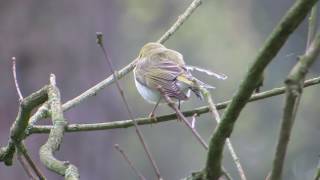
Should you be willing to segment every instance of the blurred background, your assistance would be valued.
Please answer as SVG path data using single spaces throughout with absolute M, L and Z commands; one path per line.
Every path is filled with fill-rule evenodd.
M 18 98 L 15 88 L 11 68 L 11 56 L 17 57 L 17 76 L 24 97 L 48 83 L 49 73 L 55 73 L 64 103 L 73 98 L 112 74 L 108 70 L 107 63 L 95 41 L 95 32 L 100 31 L 104 33 L 106 47 L 116 68 L 120 69 L 136 57 L 140 48 L 147 42 L 155 41 L 168 29 L 191 2 L 191 0 L 103 0 L 75 0 L 61 1 L 14 0 L 6 1 L 2 0 L 0 8 L 0 142 L 1 146 L 7 145 L 9 129 L 15 118 L 18 110 Z M 164 44 L 169 48 L 175 49 L 183 54 L 186 62 L 191 65 L 198 65 L 230 76 L 223 82 L 201 74 L 194 74 L 200 79 L 217 87 L 212 93 L 216 102 L 222 102 L 231 98 L 264 41 L 277 23 L 294 1 L 290 0 L 243 0 L 241 1 L 205 1 L 175 34 Z M 112 146 L 117 143 L 123 148 L 136 167 L 149 179 L 156 178 L 133 128 L 122 129 L 90 132 L 66 133 L 63 144 L 56 156 L 62 160 L 68 160 L 79 168 L 81 179 L 99 180 L 101 179 L 116 180 L 138 179 L 116 150 Z M 277 96 L 248 104 L 241 114 L 231 138 L 249 179 L 264 179 L 271 167 L 285 96 Z M 204 167 L 207 153 L 184 125 L 175 121 L 141 127 L 163 177 L 170 180 L 180 179 Z M 305 89 L 289 146 L 284 172 L 284 179 L 292 180 L 311 179 L 318 162 L 320 150 L 319 111 L 319 85 Z M 89 98 L 78 106 L 66 112 L 65 116 L 69 123 L 90 123 L 115 121 L 129 119 L 116 87 L 112 85 L 99 92 L 96 96 Z M 305 48 L 307 32 L 307 25 L 305 21 L 291 37 L 274 60 L 266 70 L 265 81 L 262 91 L 281 86 L 286 76 L 297 60 L 297 56 L 303 54 Z M 135 117 L 145 117 L 153 108 L 142 99 L 135 88 L 132 73 L 120 80 Z M 47 140 L 47 135 L 34 134 L 27 139 L 26 143 L 33 158 L 49 180 L 62 178 L 44 167 L 39 160 L 38 149 Z M 7 180 L 28 179 L 20 164 L 16 161 L 10 168 L 0 163 L 0 179 Z M 205 114 L 197 119 L 196 127 L 204 139 L 208 141 L 216 125 L 209 115 Z M 228 152 L 225 151 L 224 165 L 237 180 L 238 174 Z M 189 110 L 206 104 L 194 98 L 182 105 L 182 110 Z M 318 61 L 311 69 L 308 78 L 318 76 L 320 70 Z M 164 105 L 157 110 L 158 115 L 172 113 L 171 109 Z M 43 124 L 51 123 L 47 120 Z

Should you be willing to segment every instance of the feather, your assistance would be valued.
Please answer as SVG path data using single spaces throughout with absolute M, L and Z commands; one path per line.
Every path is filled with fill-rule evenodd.
M 195 71 L 195 70 L 206 74 L 210 76 L 213 76 L 219 79 L 224 80 L 228 78 L 226 75 L 220 73 L 216 73 L 212 71 L 198 67 L 189 65 L 187 65 L 186 68 L 191 71 Z
M 176 78 L 181 74 L 185 73 L 185 70 L 176 63 L 172 61 L 161 58 L 162 59 L 154 60 L 149 60 L 141 61 L 137 64 L 137 68 L 139 68 L 139 71 L 136 71 L 137 79 L 139 83 L 143 84 L 143 85 L 156 90 L 159 87 L 161 87 L 164 93 L 170 97 L 181 100 L 185 100 L 189 97 L 184 93 L 183 89 L 180 88 Z

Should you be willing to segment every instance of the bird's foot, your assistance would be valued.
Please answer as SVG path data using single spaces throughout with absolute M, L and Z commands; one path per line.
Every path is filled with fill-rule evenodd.
M 154 113 L 150 113 L 149 116 L 148 116 L 153 123 L 157 123 L 158 122 L 156 117 Z

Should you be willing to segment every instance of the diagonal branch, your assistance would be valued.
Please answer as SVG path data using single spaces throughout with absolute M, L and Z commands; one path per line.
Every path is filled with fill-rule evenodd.
M 64 104 L 62 105 L 63 111 L 65 111 L 76 106 L 86 99 L 90 97 L 95 95 L 101 90 L 115 82 L 115 76 L 112 75 L 107 78 L 89 89 L 78 96 L 68 101 Z M 158 41 L 159 42 L 163 44 L 164 43 L 168 40 L 191 15 L 201 3 L 201 0 L 194 0 L 185 11 L 181 14 L 177 20 L 169 29 Z M 135 60 L 130 63 L 117 72 L 116 77 L 116 79 L 120 79 L 132 71 L 135 66 Z M 34 122 L 35 122 L 40 119 L 47 117 L 49 113 L 45 112 L 47 110 L 44 108 L 36 114 L 37 116 L 32 117 L 33 121 Z
M 36 176 L 33 174 L 31 168 L 30 169 L 28 162 L 27 164 L 26 160 L 24 160 L 20 152 L 18 151 L 17 155 L 17 159 L 20 163 L 22 167 L 26 173 L 30 180 L 37 180 Z
M 265 43 L 263 47 L 259 50 L 258 54 L 253 63 L 250 67 L 245 77 L 240 85 L 231 102 L 226 109 L 222 117 L 222 121 L 217 127 L 214 132 L 210 142 L 206 165 L 204 172 L 204 178 L 212 180 L 217 180 L 221 174 L 221 166 L 224 146 L 227 138 L 231 135 L 236 121 L 241 111 L 248 101 L 257 84 L 258 83 L 262 73 L 266 67 L 276 55 L 280 49 L 284 44 L 290 35 L 297 27 L 301 23 L 317 0 L 297 0 L 294 4 L 288 11 L 280 22 L 275 28 Z
M 202 4 L 201 0 L 194 0 L 185 11 L 184 13 L 177 17 L 179 18 L 177 20 L 170 28 L 157 42 L 162 44 L 170 38 L 178 29 L 189 17 L 194 11 L 194 10 Z
M 49 104 L 49 102 L 46 102 L 42 104 L 37 110 L 30 118 L 29 123 L 29 127 L 28 127 L 26 132 L 27 132 L 26 134 L 28 134 L 28 132 L 30 128 L 31 126 L 35 125 L 38 121 L 39 119 L 40 121 L 39 117 L 50 117 L 51 115 Z
M 183 114 L 179 109 L 175 103 L 171 100 L 171 98 L 164 93 L 161 87 L 158 88 L 163 98 L 167 103 L 169 107 L 173 109 L 178 117 L 178 119 L 182 120 L 184 123 L 196 138 L 205 149 L 206 150 L 208 150 L 208 146 L 204 139 L 202 138 L 195 128 L 192 127 L 192 126 Z M 230 180 L 232 179 L 228 172 L 222 167 L 222 175 L 224 175 L 226 179 Z
M 23 156 L 30 167 L 35 173 L 37 176 L 39 180 L 44 180 L 46 179 L 40 170 L 33 161 L 30 156 L 24 143 L 22 142 L 21 142 L 15 146 L 17 147 L 19 153 Z
M 314 40 L 316 34 L 317 24 L 318 26 L 317 22 L 318 18 L 317 19 L 318 13 L 318 6 L 317 4 L 319 3 L 316 3 L 312 9 L 310 15 L 308 19 L 308 33 L 307 40 L 306 49 L 308 49 L 312 42 L 312 40 Z
M 118 90 L 125 105 L 125 107 L 129 116 L 129 117 L 132 121 L 136 130 L 137 135 L 147 155 L 147 156 L 151 163 L 156 175 L 157 175 L 158 179 L 161 180 L 162 178 L 159 169 L 156 164 L 154 159 L 153 156 L 152 156 L 148 146 L 145 141 L 145 139 L 135 119 L 132 114 L 131 110 L 127 101 L 124 93 L 117 78 L 115 78 L 115 79 L 116 86 Z M 116 71 L 114 69 L 112 62 L 105 49 L 103 42 L 103 34 L 101 33 L 97 33 L 97 43 L 101 48 L 105 57 L 106 61 L 107 59 L 108 66 L 112 73 L 114 77 L 116 77 Z
M 45 179 L 38 167 L 36 165 L 31 158 L 25 146 L 22 140 L 21 142 L 17 142 L 15 145 L 18 150 L 18 159 L 20 162 L 22 166 L 29 176 L 30 178 L 35 179 L 31 171 L 32 169 L 40 180 Z M 23 97 L 21 92 L 17 78 L 16 67 L 16 58 L 14 57 L 12 57 L 12 71 L 14 79 L 16 90 L 18 94 L 20 104 L 23 100 Z M 22 155 L 25 159 L 24 159 L 20 156 Z
M 318 56 L 320 52 L 320 33 L 317 33 L 316 37 L 311 43 L 309 47 L 306 51 L 305 55 L 302 56 L 298 62 L 292 69 L 289 74 L 285 82 L 286 86 L 286 92 L 285 107 L 284 107 L 280 133 L 277 145 L 276 152 L 274 157 L 270 180 L 280 180 L 281 176 L 286 153 L 291 133 L 294 122 L 297 112 L 301 98 L 303 89 L 302 84 L 310 66 L 311 66 Z
M 20 103 L 19 111 L 15 121 L 14 122 L 10 129 L 10 138 L 7 146 L 2 148 L 0 148 L 0 161 L 5 161 L 3 162 L 7 165 L 12 165 L 12 159 L 14 155 L 15 151 L 15 144 L 19 144 L 22 140 L 24 138 L 25 132 L 26 129 L 28 125 L 28 121 L 32 111 L 34 108 L 43 103 L 48 99 L 47 92 L 49 86 L 44 86 L 44 87 L 28 96 L 28 97 L 24 98 Z
M 22 101 L 23 99 L 23 98 L 19 85 L 17 78 L 16 69 L 16 58 L 14 57 L 12 57 L 12 70 L 15 84 L 17 92 L 19 97 L 19 101 Z
M 234 149 L 231 141 L 230 138 L 227 138 L 226 141 L 228 149 L 235 164 L 237 168 L 239 175 L 241 179 L 241 180 L 245 180 L 247 179 L 245 175 L 244 171 L 240 162 L 240 160 L 236 153 Z M 218 111 L 210 93 L 207 89 L 203 88 L 201 88 L 201 90 L 205 97 L 209 105 L 209 108 L 212 116 L 219 124 L 221 121 L 221 119 Z
M 134 172 L 140 180 L 146 180 L 145 178 L 140 171 L 139 171 L 134 167 L 132 162 L 131 162 L 126 154 L 118 144 L 115 144 L 114 147 L 118 152 L 119 150 L 119 152 L 124 159 L 129 165 Z
M 66 128 L 66 132 L 72 132 L 91 131 L 104 130 L 122 128 L 127 128 L 133 126 L 133 122 L 130 120 L 120 120 L 122 121 L 109 122 L 89 124 L 69 124 Z M 266 98 L 283 94 L 285 91 L 285 87 L 278 87 L 280 88 L 275 88 L 271 90 L 255 94 L 249 99 L 249 103 L 250 102 L 261 100 Z M 138 125 L 144 125 L 148 124 L 164 122 L 172 120 L 177 119 L 176 113 L 172 113 L 174 114 L 170 114 L 156 117 L 157 121 L 156 122 L 149 118 L 136 118 Z M 204 106 L 202 107 L 196 108 L 192 110 L 182 112 L 185 117 L 189 117 L 195 115 L 193 114 L 201 115 L 209 112 L 209 106 Z M 49 133 L 52 126 L 40 125 L 31 126 L 27 134 L 28 135 L 36 133 Z M 318 78 L 314 78 L 304 81 L 304 87 L 309 87 L 320 83 L 320 77 L 316 77 Z M 231 100 L 216 104 L 216 108 L 219 110 L 224 109 L 231 101 Z
M 200 135 L 192 126 L 186 118 L 182 113 L 174 102 L 166 95 L 165 95 L 161 89 L 160 87 L 159 89 L 160 91 L 164 100 L 166 101 L 169 107 L 173 109 L 176 113 L 178 117 L 178 119 L 182 120 L 184 123 L 191 131 L 196 138 L 205 149 L 208 150 L 208 146 L 207 144 Z
M 53 155 L 54 152 L 58 150 L 62 141 L 65 127 L 67 123 L 63 116 L 63 112 L 61 106 L 61 102 L 59 89 L 56 87 L 55 76 L 51 73 L 50 80 L 50 86 L 48 91 L 48 95 L 51 109 L 52 113 L 51 117 L 52 119 L 53 127 L 50 132 L 47 142 L 43 145 L 41 147 L 39 151 L 40 159 L 47 167 L 49 169 L 65 177 L 66 180 L 79 180 L 79 174 L 77 168 L 73 165 L 66 161 L 61 161 L 56 159 Z

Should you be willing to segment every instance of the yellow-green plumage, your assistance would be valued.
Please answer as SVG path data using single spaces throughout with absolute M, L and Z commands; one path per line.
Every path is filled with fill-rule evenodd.
M 161 88 L 165 94 L 174 99 L 179 101 L 188 99 L 190 95 L 190 90 L 194 92 L 198 97 L 202 97 L 198 87 L 201 86 L 208 88 L 214 88 L 200 81 L 194 77 L 192 75 L 186 67 L 183 57 L 179 52 L 169 49 L 162 45 L 158 43 L 147 43 L 140 51 L 134 72 L 135 80 L 136 85 L 139 92 L 144 98 L 146 100 L 152 103 L 158 103 L 161 97 L 158 87 L 162 87 Z

